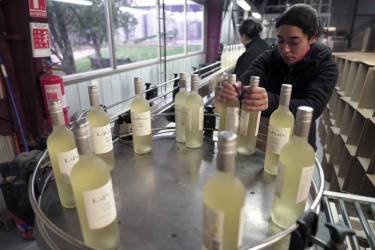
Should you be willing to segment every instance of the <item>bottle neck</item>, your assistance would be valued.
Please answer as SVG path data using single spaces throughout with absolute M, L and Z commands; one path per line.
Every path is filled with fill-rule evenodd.
M 217 168 L 219 171 L 229 173 L 233 173 L 235 169 L 235 154 L 223 154 L 219 152 L 217 158 Z
M 293 137 L 297 137 L 302 138 L 305 140 L 307 140 L 309 133 L 311 124 L 310 120 L 309 122 L 299 122 L 297 121 L 295 126 L 294 128 Z
M 78 128 L 74 131 L 75 135 L 75 138 L 78 151 L 80 155 L 87 155 L 94 154 L 94 148 L 92 139 L 91 130 L 88 124 L 86 125 Z
M 289 105 L 286 106 L 281 104 L 280 102 L 278 108 L 278 109 L 284 111 L 289 111 Z
M 279 107 L 282 106 L 288 107 L 289 109 L 290 99 L 290 95 L 280 95 L 279 102 Z
M 65 122 L 64 115 L 62 111 L 61 112 L 55 113 L 50 113 L 50 116 L 53 127 L 65 126 L 66 125 Z
M 100 107 L 99 95 L 95 94 L 90 94 L 89 96 L 90 102 L 90 106 L 93 107 Z

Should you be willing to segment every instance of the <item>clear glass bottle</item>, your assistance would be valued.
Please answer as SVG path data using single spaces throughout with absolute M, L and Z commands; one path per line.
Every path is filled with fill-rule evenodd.
M 203 191 L 203 249 L 211 250 L 214 249 L 226 249 L 231 250 L 238 249 L 242 242 L 244 215 L 244 205 L 246 192 L 243 185 L 234 173 L 235 168 L 236 146 L 236 134 L 229 131 L 224 131 L 219 133 L 218 151 L 217 160 L 217 173 L 209 179 L 205 185 Z
M 308 136 L 313 114 L 313 108 L 305 106 L 300 106 L 297 111 L 296 119 L 296 123 L 293 136 L 290 142 L 284 145 L 280 154 L 278 171 L 275 194 L 271 215 L 272 221 L 280 227 L 285 228 L 296 222 L 297 219 L 303 214 L 309 193 L 314 167 L 315 152 L 311 145 L 308 142 Z
M 185 141 L 185 129 L 184 120 L 185 122 L 184 115 L 184 110 L 186 98 L 188 95 L 186 89 L 187 73 L 180 73 L 179 78 L 179 92 L 175 97 L 175 114 L 176 134 L 176 141 L 179 142 L 184 143 Z
M 134 78 L 135 87 L 135 91 L 136 95 L 130 106 L 132 126 L 133 132 L 133 141 L 134 149 L 135 153 L 139 154 L 143 154 L 151 152 L 152 148 L 151 118 L 150 108 L 149 104 L 143 95 L 143 81 L 139 78 Z
M 74 166 L 78 161 L 79 157 L 73 134 L 65 125 L 63 110 L 63 106 L 61 101 L 51 101 L 48 106 L 51 119 L 53 126 L 53 132 L 48 136 L 47 143 L 48 151 L 57 188 L 60 201 L 63 207 L 67 208 L 71 208 L 75 207 L 75 203 L 72 189 L 70 179 L 71 172 Z
M 79 219 L 82 234 L 85 243 L 91 247 L 103 249 L 117 249 L 119 244 L 119 229 L 117 221 L 117 212 L 115 202 L 111 177 L 107 164 L 100 158 L 94 154 L 94 149 L 91 137 L 91 131 L 85 117 L 75 121 L 74 132 L 80 158 L 78 162 L 73 169 L 71 175 L 71 181 Z
M 288 142 L 291 136 L 293 130 L 294 122 L 294 118 L 292 113 L 290 112 L 289 107 L 292 89 L 292 85 L 287 84 L 283 84 L 281 88 L 280 96 L 279 101 L 279 106 L 272 114 L 269 120 L 268 134 L 267 139 L 266 151 L 264 167 L 265 172 L 271 175 L 276 175 L 280 152 L 284 144 Z
M 261 113 L 260 111 L 246 111 L 245 105 L 241 105 L 240 118 L 238 134 L 237 152 L 241 154 L 247 155 L 251 155 L 255 153 L 256 149 L 256 145 L 258 132 Z M 250 81 L 250 87 L 258 87 L 260 78 L 257 76 L 251 76 Z
M 191 148 L 198 148 L 202 146 L 203 142 L 203 138 L 204 106 L 202 97 L 198 93 L 200 81 L 199 74 L 191 74 L 191 85 L 192 89 L 191 93 L 187 96 L 185 104 L 185 133 L 186 137 L 185 144 L 186 142 L 186 147 Z
M 107 114 L 103 109 L 100 104 L 99 97 L 99 89 L 96 82 L 88 87 L 89 96 L 91 108 L 87 114 L 87 118 L 91 131 L 95 154 L 101 158 L 107 163 L 110 170 L 113 170 L 115 166 L 115 159 L 114 157 L 113 146 L 111 128 L 109 116 Z
M 224 100 L 222 104 L 222 109 L 220 115 L 220 123 L 219 130 L 221 131 L 228 130 L 233 131 L 237 133 L 238 126 L 239 120 L 239 108 L 240 104 L 238 99 L 234 99 L 236 100 Z M 230 74 L 228 78 L 229 85 L 230 84 L 236 85 L 236 75 L 234 74 Z

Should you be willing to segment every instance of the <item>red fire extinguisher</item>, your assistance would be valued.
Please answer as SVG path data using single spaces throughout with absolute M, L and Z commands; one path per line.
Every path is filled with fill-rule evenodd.
M 64 85 L 62 77 L 53 74 L 51 69 L 50 68 L 47 72 L 40 77 L 40 82 L 43 94 L 44 104 L 46 110 L 48 113 L 48 102 L 51 101 L 59 100 L 62 102 L 63 106 L 63 111 L 66 125 L 67 123 L 68 125 L 69 121 L 68 108 L 64 89 Z M 48 120 L 49 125 L 51 125 L 51 120 L 49 117 Z

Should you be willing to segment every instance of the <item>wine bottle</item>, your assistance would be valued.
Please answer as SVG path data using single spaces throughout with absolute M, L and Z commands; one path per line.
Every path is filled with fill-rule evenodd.
M 267 141 L 265 158 L 264 169 L 268 174 L 273 175 L 277 175 L 277 169 L 280 151 L 284 144 L 288 142 L 291 136 L 291 132 L 293 131 L 294 119 L 293 114 L 289 110 L 289 106 L 292 88 L 292 85 L 287 84 L 283 84 L 281 88 L 280 96 L 279 101 L 279 106 L 271 115 L 269 122 Z
M 78 162 L 73 169 L 71 173 L 71 180 L 79 221 L 84 242 L 91 247 L 103 249 L 117 249 L 119 244 L 119 229 L 117 221 L 117 212 L 115 202 L 111 177 L 107 164 L 100 158 L 94 154 L 94 149 L 91 137 L 91 131 L 88 122 L 84 117 L 79 120 L 75 121 L 75 125 L 74 132 L 80 158 Z
M 47 146 L 50 159 L 60 201 L 63 207 L 67 208 L 71 208 L 75 207 L 74 198 L 70 180 L 71 170 L 78 161 L 79 156 L 78 153 L 72 132 L 66 127 L 63 112 L 63 106 L 61 101 L 53 101 L 48 104 L 49 113 L 53 126 L 53 131 L 48 137 L 47 142 Z
M 135 87 L 135 91 L 136 95 L 130 106 L 132 127 L 133 131 L 133 144 L 135 153 L 139 154 L 143 154 L 151 152 L 152 148 L 151 120 L 150 106 L 149 104 L 142 94 L 143 92 L 143 81 L 139 78 L 135 77 L 134 80 Z
M 231 250 L 238 249 L 242 242 L 243 224 L 245 193 L 244 186 L 234 173 L 235 167 L 236 145 L 236 134 L 230 131 L 224 131 L 219 133 L 218 152 L 216 166 L 217 164 L 217 170 L 214 176 L 209 179 L 205 185 L 203 191 L 203 248 L 208 250 L 217 249 L 226 249 Z
M 187 97 L 185 103 L 185 123 L 186 147 L 191 148 L 198 148 L 202 146 L 203 142 L 203 129 L 204 109 L 203 100 L 201 96 L 200 96 L 198 92 L 200 81 L 199 74 L 191 74 L 191 85 L 192 89 L 191 93 Z
M 241 154 L 250 155 L 254 154 L 256 150 L 256 145 L 260 119 L 261 113 L 260 111 L 247 111 L 245 105 L 241 105 L 240 118 L 238 136 L 237 152 Z M 251 76 L 250 81 L 250 87 L 259 87 L 259 76 Z
M 297 111 L 296 119 L 296 123 L 293 136 L 290 142 L 284 145 L 280 154 L 277 179 L 276 184 L 275 195 L 272 208 L 271 217 L 273 222 L 280 227 L 285 228 L 296 222 L 297 219 L 303 214 L 308 196 L 310 188 L 313 173 L 315 153 L 313 148 L 308 142 L 308 136 L 312 119 L 313 111 L 312 107 L 300 106 Z
M 220 125 L 219 129 L 220 131 L 227 130 L 237 132 L 239 120 L 239 108 L 240 104 L 237 98 L 234 100 L 224 100 L 223 102 L 223 106 L 222 111 L 220 115 Z M 228 79 L 229 83 L 235 85 L 236 83 L 236 75 L 234 74 L 230 74 Z
M 179 78 L 179 92 L 175 97 L 175 114 L 176 134 L 176 141 L 178 142 L 185 143 L 185 139 L 184 110 L 186 98 L 188 94 L 186 90 L 186 86 L 187 74 L 185 73 L 180 73 Z
M 110 120 L 106 112 L 102 108 L 100 104 L 99 97 L 99 89 L 96 82 L 88 87 L 90 104 L 91 108 L 87 114 L 87 118 L 91 131 L 94 149 L 95 154 L 101 158 L 107 163 L 110 170 L 113 170 L 115 166 L 115 160 L 114 156 L 111 129 Z

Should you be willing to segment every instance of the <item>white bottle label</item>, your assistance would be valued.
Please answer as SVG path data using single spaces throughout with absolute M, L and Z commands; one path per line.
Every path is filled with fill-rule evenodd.
M 231 131 L 237 133 L 239 120 L 239 108 L 237 107 L 227 107 L 226 112 L 225 130 Z
M 308 195 L 310 190 L 311 182 L 313 174 L 314 166 L 307 166 L 309 167 L 304 167 L 302 170 L 298 188 L 298 191 L 296 200 L 296 204 L 297 204 L 304 201 L 308 198 Z
M 242 244 L 243 240 L 243 235 L 245 219 L 245 209 L 243 206 L 240 212 L 239 224 L 238 241 L 238 246 L 239 248 Z
M 278 165 L 276 181 L 276 184 L 275 188 L 276 194 L 280 199 L 282 191 L 284 177 L 285 171 L 285 166 L 279 161 Z
M 150 135 L 151 133 L 151 118 L 150 111 L 146 111 L 148 112 L 138 113 L 131 113 L 132 126 L 134 135 L 139 136 L 143 136 Z
M 58 153 L 57 156 L 58 163 L 61 175 L 63 180 L 66 184 L 70 184 L 70 178 L 71 172 L 74 166 L 78 161 L 79 159 L 79 155 L 76 147 L 74 149 L 64 152 Z
M 95 154 L 103 154 L 108 152 L 112 150 L 113 148 L 112 137 L 111 132 L 111 128 L 110 124 L 104 126 L 91 128 L 92 138 Z
M 114 198 L 112 182 L 110 178 L 109 181 L 104 185 L 96 189 L 91 190 L 83 192 L 83 196 L 85 209 L 88 223 L 90 229 L 99 229 L 104 227 L 108 225 L 114 221 L 117 215 L 116 207 Z
M 188 107 L 187 106 L 184 110 L 185 120 L 185 125 L 188 131 L 192 131 L 192 109 Z
M 240 134 L 246 136 L 248 132 L 249 120 L 250 116 L 250 112 L 246 111 L 242 109 L 240 113 L 239 131 Z
M 205 204 L 204 203 L 203 214 L 203 241 L 204 245 L 207 249 L 208 250 L 224 250 L 223 247 L 223 241 L 224 219 L 224 213 L 221 211 L 215 210 L 209 207 Z
M 254 136 L 257 136 L 259 131 L 259 126 L 261 114 L 261 112 L 257 112 L 257 118 L 255 119 L 257 119 L 256 123 L 256 127 L 254 132 L 255 132 Z
M 203 106 L 200 106 L 199 111 L 199 126 L 198 130 L 200 131 L 203 130 L 204 116 L 204 110 Z
M 276 127 L 270 124 L 268 129 L 267 148 L 271 150 L 272 153 L 279 155 L 282 147 L 285 144 L 289 141 L 290 133 L 291 128 L 288 128 Z
M 183 127 L 185 123 L 184 118 L 184 106 L 179 104 L 176 104 L 175 109 L 175 122 L 177 127 Z

